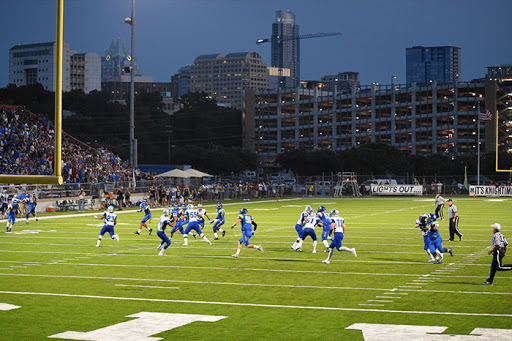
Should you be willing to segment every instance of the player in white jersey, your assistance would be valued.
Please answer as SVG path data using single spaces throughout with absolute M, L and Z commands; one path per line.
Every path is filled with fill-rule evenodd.
M 342 246 L 342 242 L 343 238 L 346 228 L 343 217 L 339 217 L 339 212 L 337 209 L 333 209 L 330 214 L 331 218 L 331 228 L 334 232 L 334 238 L 331 243 L 328 250 L 329 250 L 328 258 L 322 261 L 322 263 L 329 264 L 335 247 L 339 251 L 344 251 L 352 253 L 357 258 L 357 254 L 355 248 L 348 248 Z
M 170 214 L 170 210 L 167 208 L 163 208 L 163 214 L 159 220 L 157 232 L 157 236 L 162 240 L 160 244 L 157 248 L 160 251 L 158 255 L 161 256 L 165 256 L 164 251 L 170 246 L 171 242 L 170 238 L 165 234 L 165 231 L 168 226 L 174 227 L 175 223 L 174 218 Z
M 211 224 L 213 222 L 207 214 L 206 210 L 200 202 L 197 206 L 198 214 L 198 218 L 199 224 L 202 230 L 204 228 L 205 222 L 204 217 L 208 218 L 208 220 Z
M 119 241 L 119 237 L 118 235 L 114 233 L 114 227 L 117 223 L 117 216 L 114 212 L 114 208 L 113 206 L 109 206 L 106 212 L 101 216 L 94 216 L 95 219 L 103 219 L 104 221 L 104 225 L 101 230 L 98 239 L 96 246 L 97 247 L 99 247 L 103 236 L 107 231 L 112 239 L 116 239 L 118 241 Z
M 306 223 L 308 218 L 312 212 L 312 207 L 308 205 L 309 206 L 306 206 L 304 211 L 301 213 L 298 221 L 295 226 L 296 232 L 298 233 L 298 237 L 294 243 L 291 247 L 292 250 L 296 250 L 297 251 L 299 243 L 303 242 L 303 235 L 302 237 L 303 232 L 303 228 Z
M 307 220 L 302 233 L 302 237 L 298 244 L 297 243 L 296 251 L 302 251 L 301 249 L 303 242 L 306 238 L 308 236 L 310 236 L 313 240 L 313 249 L 312 253 L 316 253 L 317 237 L 314 229 L 315 229 L 316 226 L 321 226 L 323 225 L 321 219 L 317 217 L 316 213 L 311 213 L 307 219 Z
M 188 225 L 183 236 L 184 237 L 184 241 L 183 245 L 186 246 L 188 245 L 188 234 L 194 229 L 199 235 L 202 238 L 211 246 L 212 244 L 202 232 L 201 228 L 199 224 L 199 219 L 202 219 L 202 214 L 197 210 L 199 209 L 194 209 L 192 204 L 188 205 L 183 217 L 188 220 Z

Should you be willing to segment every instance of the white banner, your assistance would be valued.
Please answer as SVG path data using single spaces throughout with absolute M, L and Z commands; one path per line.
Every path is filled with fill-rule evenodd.
M 371 184 L 371 194 L 374 195 L 414 195 L 421 196 L 423 193 L 423 185 L 377 185 Z
M 500 187 L 492 186 L 470 186 L 469 191 L 469 195 L 472 196 L 512 196 L 512 186 L 498 186 Z

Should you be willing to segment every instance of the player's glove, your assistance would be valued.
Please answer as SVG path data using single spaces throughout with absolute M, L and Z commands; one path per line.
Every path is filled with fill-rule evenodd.
M 209 223 L 212 224 L 214 222 L 211 220 L 209 220 Z
M 234 225 L 232 225 L 231 228 L 232 229 L 236 226 Z
M 99 217 L 95 216 L 93 217 L 96 219 Z

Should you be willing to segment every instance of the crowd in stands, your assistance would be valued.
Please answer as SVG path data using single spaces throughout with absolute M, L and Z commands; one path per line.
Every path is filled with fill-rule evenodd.
M 53 174 L 53 163 L 54 139 L 55 133 L 53 123 L 45 118 L 38 117 L 22 107 L 8 106 L 0 106 L 0 174 L 23 175 L 48 175 Z M 145 173 L 133 169 L 124 161 L 106 149 L 94 149 L 64 133 L 63 132 L 62 147 L 62 175 L 65 183 L 96 183 L 110 181 L 125 181 L 132 180 L 134 176 L 136 180 L 148 180 L 152 177 Z

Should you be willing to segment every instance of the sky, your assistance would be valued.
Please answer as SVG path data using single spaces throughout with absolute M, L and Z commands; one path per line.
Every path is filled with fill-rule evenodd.
M 456 46 L 461 48 L 461 81 L 485 76 L 486 67 L 512 63 L 512 46 L 511 42 L 512 22 L 509 17 L 512 10 L 512 0 L 286 0 L 280 1 L 258 0 L 136 0 L 135 23 L 135 56 L 142 74 L 153 77 L 154 81 L 168 82 L 181 66 L 192 64 L 195 58 L 202 54 L 253 51 L 260 53 L 266 63 L 270 65 L 270 44 L 255 45 L 256 39 L 271 37 L 271 25 L 275 20 L 276 9 L 288 9 L 295 12 L 300 34 L 339 31 L 344 35 L 301 40 L 301 80 L 318 80 L 325 75 L 348 71 L 359 72 L 361 84 L 389 84 L 393 74 L 397 79 L 395 83 L 405 83 L 405 48 L 413 46 Z M 123 22 L 131 13 L 131 0 L 64 0 L 64 40 L 77 52 L 96 52 L 102 57 L 113 39 L 121 39 L 129 49 L 131 27 Z M 8 51 L 13 45 L 55 41 L 56 0 L 0 0 L 0 88 L 8 84 Z

